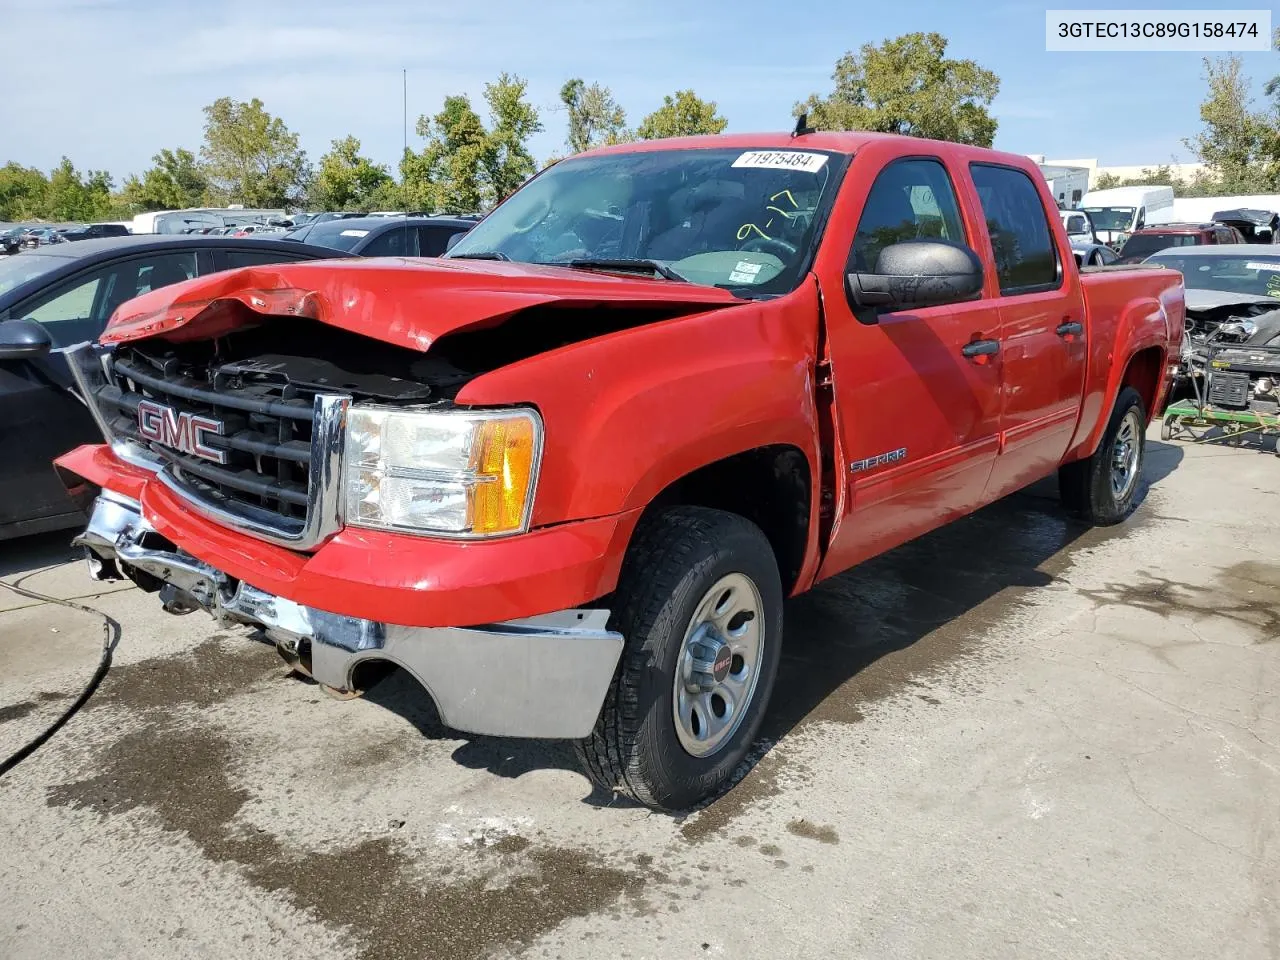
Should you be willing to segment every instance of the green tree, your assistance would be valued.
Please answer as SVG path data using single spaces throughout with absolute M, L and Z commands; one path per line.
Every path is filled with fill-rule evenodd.
M 577 153 L 602 145 L 608 145 L 631 141 L 634 135 L 626 129 L 626 115 L 624 109 L 615 101 L 609 88 L 594 82 L 588 87 L 581 78 L 573 78 L 561 87 L 560 98 L 568 113 L 568 134 L 566 140 L 570 153 Z
M 490 110 L 490 129 L 485 142 L 482 164 L 485 181 L 485 200 L 490 203 L 501 202 L 537 171 L 536 163 L 527 146 L 529 138 L 543 129 L 538 110 L 527 100 L 527 80 L 503 72 L 496 82 L 486 85 L 484 95 Z
M 810 125 L 822 130 L 865 130 L 991 146 L 998 123 L 987 109 L 999 91 L 998 75 L 972 61 L 946 58 L 947 40 L 941 34 L 916 32 L 888 40 L 879 46 L 864 44 L 857 54 L 848 52 L 838 60 L 833 75 L 834 89 L 826 98 L 815 93 L 795 107 L 795 114 L 808 113 Z
M 482 210 L 502 200 L 536 171 L 536 164 L 526 145 L 529 138 L 542 129 L 537 110 L 527 101 L 525 80 L 503 73 L 496 82 L 485 86 L 484 96 L 490 110 L 490 125 L 487 129 L 466 95 L 447 96 L 442 110 L 433 117 L 419 116 L 416 133 L 428 141 L 420 153 L 407 152 L 401 162 L 402 186 L 407 205 L 414 209 L 449 212 L 470 212 Z
M 112 190 L 112 178 L 104 171 L 88 171 L 82 178 L 70 159 L 64 156 L 58 166 L 51 171 L 43 200 L 38 209 L 38 214 L 45 219 L 52 221 L 73 221 L 84 222 L 104 219 L 113 211 Z
M 131 176 L 125 180 L 119 199 L 122 204 L 138 212 L 196 207 L 206 204 L 208 181 L 192 152 L 179 147 L 177 150 L 163 149 L 152 158 L 153 166 L 144 172 L 143 177 Z
M 1200 107 L 1200 117 L 1204 126 L 1200 133 L 1184 140 L 1185 144 L 1208 169 L 1225 190 L 1244 193 L 1265 191 L 1265 170 L 1259 154 L 1265 137 L 1265 120 L 1252 110 L 1248 79 L 1243 75 L 1241 57 L 1231 56 L 1215 60 L 1204 60 L 1207 93 Z
M 406 157 L 402 164 L 402 174 L 406 189 L 413 200 L 413 206 L 429 211 L 466 212 L 480 209 L 484 201 L 483 173 L 488 134 L 466 95 L 446 96 L 442 110 L 432 118 L 420 117 L 417 124 L 418 135 L 427 138 L 427 144 L 420 155 Z
M 332 149 L 321 158 L 316 176 L 308 198 L 313 206 L 327 210 L 360 210 L 383 209 L 370 203 L 392 179 L 386 168 L 360 155 L 360 141 L 353 136 L 332 140 Z
M 0 221 L 28 220 L 39 216 L 49 184 L 46 176 L 37 168 L 23 167 L 13 161 L 0 168 Z
M 652 139 L 722 133 L 727 125 L 727 120 L 718 115 L 716 102 L 702 100 L 691 90 L 681 90 L 672 95 L 666 95 L 662 106 L 644 118 L 635 133 L 641 139 Z
M 300 149 L 298 136 L 290 132 L 282 120 L 268 113 L 261 100 L 256 98 L 246 103 L 224 97 L 205 107 L 204 143 L 200 152 L 212 197 L 220 202 L 235 202 L 262 207 L 293 206 L 302 199 L 310 176 L 305 152 Z

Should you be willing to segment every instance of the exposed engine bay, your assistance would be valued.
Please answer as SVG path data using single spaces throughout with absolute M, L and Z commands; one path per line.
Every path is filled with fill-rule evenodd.
M 1204 402 L 1230 409 L 1250 409 L 1259 404 L 1261 411 L 1275 413 L 1280 404 L 1280 303 L 1269 297 L 1247 297 L 1238 301 L 1198 303 L 1188 296 L 1186 322 L 1181 357 L 1182 368 L 1180 377 L 1182 392 L 1194 394 L 1201 406 Z

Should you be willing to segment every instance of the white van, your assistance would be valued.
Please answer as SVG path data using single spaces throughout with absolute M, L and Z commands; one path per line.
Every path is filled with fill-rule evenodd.
M 1091 191 L 1085 195 L 1081 207 L 1089 214 L 1100 242 L 1116 246 L 1122 243 L 1131 232 L 1142 227 L 1174 221 L 1173 211 L 1174 199 L 1172 186 L 1133 186 Z

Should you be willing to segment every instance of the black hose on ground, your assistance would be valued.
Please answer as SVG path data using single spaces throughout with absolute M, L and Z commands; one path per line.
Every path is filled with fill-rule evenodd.
M 89 614 L 102 619 L 104 633 L 100 660 L 92 676 L 75 701 L 51 724 L 38 735 L 18 750 L 0 762 L 0 777 L 4 775 L 26 759 L 44 744 L 82 708 L 92 696 L 109 670 L 113 652 L 120 638 L 120 625 L 114 619 L 98 610 L 75 602 L 47 596 L 0 580 L 1 587 L 26 598 L 57 605 Z

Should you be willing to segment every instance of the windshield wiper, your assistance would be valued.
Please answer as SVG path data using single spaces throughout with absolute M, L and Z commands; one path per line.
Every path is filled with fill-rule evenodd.
M 686 277 L 682 276 L 663 263 L 648 259 L 616 258 L 590 258 L 588 259 L 576 259 L 552 265 L 560 265 L 580 269 L 595 269 L 628 272 L 654 272 L 665 279 L 678 282 L 690 282 Z
M 452 259 L 463 259 L 486 260 L 510 262 L 511 258 L 507 255 L 498 251 L 479 251 L 459 254 L 451 254 L 445 258 Z

